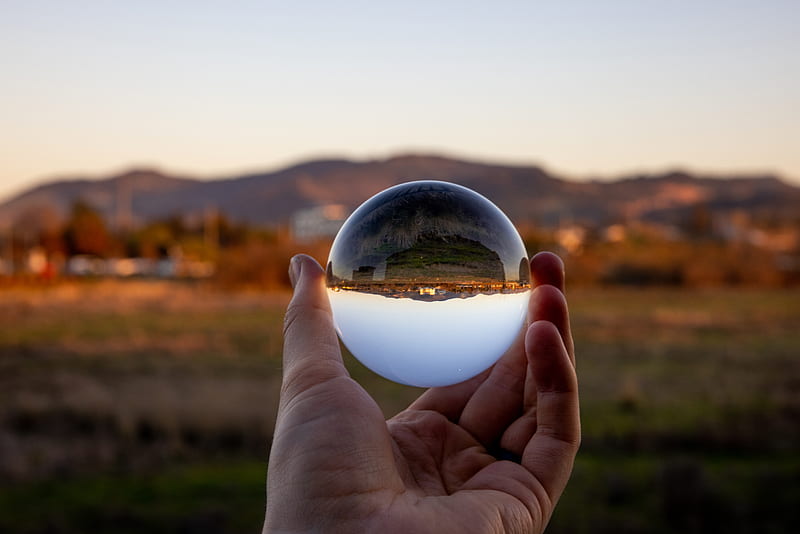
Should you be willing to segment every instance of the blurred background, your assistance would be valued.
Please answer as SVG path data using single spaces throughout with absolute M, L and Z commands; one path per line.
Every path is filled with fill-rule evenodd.
M 346 216 L 368 197 L 397 182 L 429 178 L 458 182 L 491 198 L 517 225 L 530 253 L 552 249 L 565 259 L 581 386 L 584 440 L 573 477 L 547 531 L 555 533 L 792 532 L 800 520 L 800 237 L 800 49 L 797 2 L 407 2 L 402 4 L 278 2 L 3 2 L 0 23 L 2 78 L 0 152 L 0 531 L 27 533 L 130 532 L 259 532 L 263 517 L 266 467 L 280 379 L 281 321 L 289 297 L 288 258 L 303 251 L 324 262 L 333 237 Z M 350 371 L 392 416 L 421 392 L 376 377 L 348 356 Z

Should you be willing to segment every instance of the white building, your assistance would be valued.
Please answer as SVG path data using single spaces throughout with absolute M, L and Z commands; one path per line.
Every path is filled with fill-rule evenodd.
M 291 226 L 292 237 L 297 241 L 312 241 L 316 239 L 334 237 L 347 217 L 348 214 L 345 206 L 338 204 L 329 204 L 331 205 L 318 206 L 299 210 L 292 215 Z

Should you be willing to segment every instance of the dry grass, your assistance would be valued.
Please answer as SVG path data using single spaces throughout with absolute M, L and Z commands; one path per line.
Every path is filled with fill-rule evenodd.
M 174 509 L 148 500 L 134 511 L 134 492 L 147 491 L 139 474 L 160 472 L 176 463 L 221 466 L 205 471 L 209 495 L 231 475 L 252 486 L 252 501 L 224 503 L 221 516 L 258 518 L 262 504 L 261 482 L 274 420 L 280 377 L 281 320 L 289 294 L 225 293 L 207 287 L 167 283 L 110 281 L 39 288 L 4 289 L 0 299 L 0 480 L 14 483 L 6 493 L 0 492 L 0 513 L 16 510 L 13 503 L 53 494 L 52 510 L 84 494 L 84 484 L 116 487 L 117 505 L 128 514 L 147 516 L 155 506 L 165 515 L 144 522 L 140 530 L 163 531 L 192 514 L 190 486 L 169 492 L 187 491 L 187 502 Z M 789 525 L 800 472 L 796 454 L 800 441 L 800 290 L 735 290 L 607 289 L 574 289 L 570 297 L 581 384 L 584 443 L 573 480 L 552 526 L 552 532 L 691 532 L 717 524 L 741 533 L 758 523 L 760 509 L 768 509 L 773 532 Z M 20 512 L 18 519 L 0 519 L 0 526 L 31 523 L 30 532 L 78 532 L 107 512 L 103 494 L 82 498 L 62 528 L 54 530 Z M 386 382 L 347 357 L 351 372 L 377 400 L 387 414 L 394 413 L 419 394 L 419 390 Z M 676 519 L 669 507 L 688 499 L 695 515 Z M 78 478 L 53 488 L 63 474 Z
M 16 478 L 46 477 L 58 473 L 147 465 L 168 458 L 220 453 L 265 454 L 271 433 L 279 384 L 280 320 L 288 295 L 228 294 L 195 287 L 155 282 L 106 282 L 58 286 L 46 289 L 10 291 L 3 295 L 0 312 L 4 326 L 0 338 L 0 476 Z

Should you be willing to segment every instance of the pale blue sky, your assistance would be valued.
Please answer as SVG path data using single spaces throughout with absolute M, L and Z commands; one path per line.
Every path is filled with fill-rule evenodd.
M 381 157 L 413 149 L 517 163 L 540 163 L 554 172 L 576 178 L 679 167 L 716 172 L 767 170 L 800 182 L 800 1 L 746 1 L 358 2 L 0 1 L 0 198 L 56 175 L 102 175 L 136 165 L 157 166 L 167 171 L 210 177 L 274 168 L 312 156 Z

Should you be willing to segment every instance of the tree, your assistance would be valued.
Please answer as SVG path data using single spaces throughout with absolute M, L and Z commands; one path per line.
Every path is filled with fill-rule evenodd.
M 73 206 L 71 215 L 66 226 L 64 235 L 68 251 L 71 255 L 78 254 L 89 254 L 103 257 L 109 253 L 112 245 L 112 241 L 108 232 L 105 222 L 100 214 L 94 208 L 79 200 Z
M 712 237 L 714 230 L 713 216 L 709 206 L 702 204 L 696 204 L 691 210 L 684 221 L 683 228 L 687 236 L 692 239 L 706 239 Z

